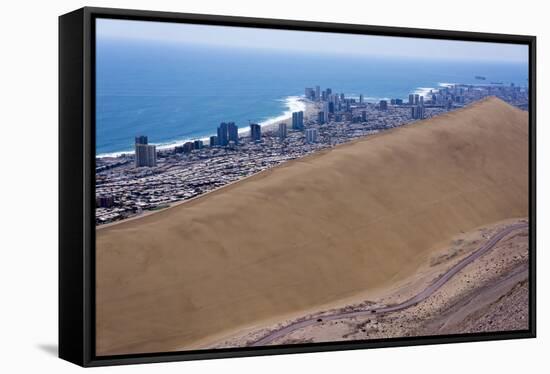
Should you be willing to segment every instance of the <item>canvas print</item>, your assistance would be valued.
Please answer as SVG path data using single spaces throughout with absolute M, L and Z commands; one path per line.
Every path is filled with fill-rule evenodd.
M 529 330 L 529 61 L 527 45 L 366 35 L 98 18 L 95 22 L 95 351 L 98 356 L 322 343 Z

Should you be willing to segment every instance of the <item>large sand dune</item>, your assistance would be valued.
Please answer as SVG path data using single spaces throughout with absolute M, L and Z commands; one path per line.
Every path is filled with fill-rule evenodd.
M 426 262 L 431 253 L 460 232 L 500 220 L 528 216 L 528 114 L 497 99 L 491 98 L 467 108 L 370 137 L 282 165 L 189 202 L 154 214 L 97 230 L 97 355 L 175 350 L 184 349 L 211 336 L 282 315 L 297 312 L 372 289 L 384 287 L 410 276 Z

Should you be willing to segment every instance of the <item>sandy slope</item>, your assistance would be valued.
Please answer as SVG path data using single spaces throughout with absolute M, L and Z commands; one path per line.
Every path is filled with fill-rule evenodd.
M 447 248 L 433 258 L 430 263 L 427 281 L 416 273 L 407 287 L 401 287 L 393 291 L 387 290 L 381 299 L 358 299 L 361 303 L 346 305 L 330 310 L 318 310 L 315 314 L 302 316 L 297 320 L 281 321 L 276 325 L 231 337 L 216 344 L 218 348 L 250 346 L 261 340 L 270 345 L 292 344 L 310 342 L 380 339 L 409 336 L 426 336 L 444 334 L 459 334 L 477 332 L 527 330 L 529 322 L 528 273 L 529 239 L 527 227 L 519 228 L 502 238 L 488 251 L 457 273 L 432 295 L 423 301 L 408 308 L 388 313 L 380 313 L 384 306 L 400 304 L 425 289 L 455 265 L 484 246 L 505 229 L 527 220 L 507 220 L 458 235 Z M 286 329 L 287 333 L 281 335 L 284 326 L 291 326 L 297 322 L 310 319 L 318 322 L 298 329 Z M 339 319 L 326 317 L 375 308 L 377 314 L 349 315 Z
M 190 202 L 143 218 L 97 230 L 97 354 L 111 354 L 173 350 L 190 347 L 199 340 L 264 320 L 310 308 L 366 290 L 385 287 L 414 273 L 432 252 L 459 232 L 504 219 L 528 216 L 528 114 L 493 98 L 467 108 L 364 139 L 288 163 Z

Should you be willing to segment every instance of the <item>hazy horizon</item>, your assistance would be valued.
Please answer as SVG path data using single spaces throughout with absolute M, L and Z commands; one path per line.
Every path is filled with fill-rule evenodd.
M 97 19 L 96 35 L 98 40 L 120 39 L 127 40 L 152 41 L 164 43 L 192 46 L 235 48 L 253 50 L 285 51 L 291 53 L 313 53 L 317 54 L 380 57 L 394 57 L 416 59 L 467 60 L 510 63 L 528 63 L 528 45 L 496 43 L 456 41 L 428 39 L 347 34 L 334 33 L 237 27 L 229 26 L 198 25 L 161 22 L 105 19 Z

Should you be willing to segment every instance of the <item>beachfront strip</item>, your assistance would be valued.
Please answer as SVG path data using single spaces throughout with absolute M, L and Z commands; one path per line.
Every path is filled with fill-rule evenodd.
M 251 123 L 249 133 L 238 133 L 238 129 L 232 121 L 220 125 L 217 135 L 210 137 L 209 141 L 195 140 L 170 149 L 158 150 L 147 142 L 147 137 L 141 134 L 135 138 L 135 153 L 125 154 L 115 157 L 96 158 L 96 225 L 117 221 L 167 207 L 174 203 L 187 200 L 285 162 L 365 136 L 396 127 L 415 121 L 432 117 L 464 106 L 488 96 L 495 96 L 524 110 L 528 109 L 528 89 L 512 85 L 472 85 L 454 84 L 419 95 L 413 93 L 406 99 L 382 100 L 378 103 L 366 102 L 363 96 L 351 97 L 334 93 L 329 89 L 321 90 L 319 86 L 305 89 L 306 113 L 296 111 L 287 123 L 278 123 L 275 128 L 264 128 Z

